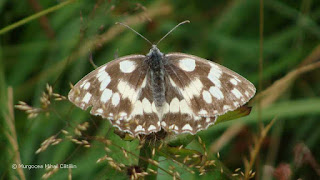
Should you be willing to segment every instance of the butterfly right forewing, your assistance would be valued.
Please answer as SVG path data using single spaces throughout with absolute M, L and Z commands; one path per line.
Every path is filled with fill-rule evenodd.
M 230 111 L 234 110 L 246 103 L 255 94 L 255 89 L 253 85 L 243 77 L 232 71 L 222 66 L 198 57 L 181 53 L 170 53 L 165 56 L 166 60 L 165 68 L 166 72 L 166 101 L 169 108 L 168 112 L 164 116 L 161 123 L 163 128 L 168 131 L 173 131 L 179 134 L 187 132 L 193 134 L 208 127 L 213 124 L 218 116 Z
M 201 116 L 212 116 L 225 114 L 227 111 L 231 111 L 236 109 L 248 102 L 255 94 L 255 88 L 253 84 L 238 74 L 220 65 L 198 57 L 181 53 L 171 53 L 165 56 L 170 63 L 167 65 L 167 69 L 173 69 L 173 73 L 169 73 L 169 77 L 172 79 L 171 85 L 175 85 L 180 90 L 184 97 L 188 102 L 188 104 L 193 110 L 197 114 Z M 178 79 L 183 79 L 183 83 Z

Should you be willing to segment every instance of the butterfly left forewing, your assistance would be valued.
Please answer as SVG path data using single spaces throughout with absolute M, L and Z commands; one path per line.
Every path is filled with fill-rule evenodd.
M 132 56 L 128 56 L 121 58 L 115 60 L 101 66 L 96 69 L 88 74 L 84 77 L 77 83 L 74 86 L 71 90 L 68 95 L 69 100 L 79 107 L 84 110 L 92 106 L 91 113 L 94 114 L 98 114 L 105 118 L 109 116 L 105 111 L 102 112 L 97 109 L 102 108 L 106 108 L 112 103 L 112 99 L 114 99 L 114 104 L 116 104 L 117 96 L 121 97 L 119 93 L 118 86 L 120 81 L 130 81 L 133 71 L 139 71 L 139 67 L 141 69 L 140 62 L 146 57 L 142 55 L 134 55 Z M 122 68 L 127 71 L 125 72 L 121 71 L 120 63 L 124 64 L 129 61 L 134 65 L 133 67 L 124 69 L 125 67 L 124 65 Z M 136 81 L 141 81 L 138 83 L 142 84 L 141 79 L 136 79 Z M 144 76 L 144 74 L 141 75 Z
M 146 57 L 142 55 L 132 55 L 117 59 L 111 62 L 101 66 L 84 77 L 73 87 L 68 96 L 69 100 L 77 106 L 84 110 L 92 106 L 90 113 L 94 115 L 99 115 L 104 118 L 109 119 L 112 125 L 123 131 L 128 132 L 134 135 L 141 133 L 144 134 L 160 130 L 159 121 L 157 115 L 153 112 L 151 106 L 153 97 L 148 94 L 147 77 L 148 67 L 144 62 Z

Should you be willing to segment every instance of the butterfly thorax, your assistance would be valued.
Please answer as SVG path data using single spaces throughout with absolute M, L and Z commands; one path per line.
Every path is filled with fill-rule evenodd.
M 147 55 L 148 59 L 147 60 L 149 67 L 150 71 L 149 71 L 152 94 L 155 104 L 157 107 L 161 107 L 165 101 L 165 82 L 164 78 L 165 74 L 164 67 L 164 63 L 165 59 L 164 58 L 164 54 L 160 52 L 160 51 L 154 44 Z

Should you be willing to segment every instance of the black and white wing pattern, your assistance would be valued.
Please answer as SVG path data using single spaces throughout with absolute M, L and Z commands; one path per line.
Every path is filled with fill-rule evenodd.
M 155 109 L 155 105 L 153 102 L 153 98 L 151 93 L 149 80 L 147 75 L 149 68 L 145 62 L 147 56 L 141 55 L 130 55 L 115 60 L 101 66 L 84 77 L 73 87 L 68 96 L 69 100 L 77 106 L 84 110 L 92 106 L 90 113 L 94 115 L 99 115 L 103 118 L 109 119 L 113 126 L 117 127 L 122 131 L 135 135 L 140 134 L 148 134 L 154 132 L 160 131 L 160 121 Z
M 166 85 L 166 100 L 168 108 L 161 121 L 161 126 L 167 131 L 173 131 L 179 134 L 182 133 L 189 133 L 194 134 L 201 130 L 205 129 L 209 126 L 215 123 L 217 116 L 224 114 L 229 111 L 232 111 L 248 102 L 254 95 L 256 90 L 253 84 L 238 74 L 220 65 L 196 56 L 180 53 L 172 53 L 165 55 L 165 59 Z
M 256 90 L 253 84 L 238 74 L 222 66 L 207 60 L 191 55 L 180 53 L 170 53 L 166 55 L 160 52 L 154 45 L 149 54 L 145 55 L 132 55 L 117 59 L 98 68 L 90 73 L 77 83 L 69 93 L 68 97 L 70 101 L 83 110 L 92 107 L 90 113 L 94 115 L 99 115 L 103 118 L 109 119 L 112 125 L 135 136 L 139 134 L 148 134 L 159 131 L 163 128 L 166 132 L 174 132 L 178 134 L 185 133 L 195 134 L 199 131 L 207 128 L 214 123 L 218 116 L 234 110 L 248 102 L 254 95 Z

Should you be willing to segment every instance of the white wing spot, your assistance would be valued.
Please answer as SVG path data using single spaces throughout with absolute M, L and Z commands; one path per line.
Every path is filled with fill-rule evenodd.
M 131 85 L 124 81 L 121 81 L 119 82 L 117 87 L 119 92 L 121 93 L 123 99 L 124 98 L 128 98 L 131 102 L 135 102 L 137 99 L 138 94 L 135 89 L 131 87 Z
M 144 88 L 146 85 L 147 76 L 146 76 L 143 81 L 141 85 L 141 88 Z
M 209 121 L 210 123 L 210 119 L 212 118 L 208 117 L 206 119 L 207 124 Z
M 139 132 L 144 131 L 146 130 L 140 125 L 138 125 L 135 130 L 135 132 Z
M 189 125 L 191 124 L 187 124 L 183 126 L 182 130 L 187 130 L 192 131 L 194 129 Z
M 169 77 L 170 82 L 172 86 L 176 88 L 177 86 L 174 81 L 173 81 L 171 77 Z
M 238 83 L 236 79 L 232 78 L 231 80 L 230 78 L 230 82 L 234 85 L 237 85 Z
M 119 104 L 120 100 L 120 98 L 119 93 L 114 93 L 112 97 L 112 103 L 115 107 L 116 106 Z
M 90 100 L 92 95 L 90 94 L 92 93 L 87 92 L 83 99 L 82 100 L 83 102 L 88 103 Z
M 197 78 L 193 80 L 188 84 L 190 85 L 186 86 L 183 90 L 179 90 L 181 91 L 181 93 L 186 100 L 187 102 L 191 102 L 190 101 L 194 96 L 198 97 L 199 96 L 201 91 L 203 87 L 203 85 L 201 81 Z
M 185 59 L 181 59 L 179 62 L 179 64 L 180 68 L 184 70 L 184 71 L 188 71 L 189 72 L 194 71 L 195 67 L 196 67 L 195 60 L 193 59 L 187 58 L 183 58 Z
M 152 105 L 152 111 L 156 113 L 158 113 L 157 109 L 154 102 L 153 101 L 151 107 Z
M 125 112 L 121 112 L 119 115 L 119 116 L 124 118 L 127 117 L 127 113 Z
M 158 117 L 160 121 L 159 120 L 159 125 L 157 126 L 160 126 L 160 122 L 163 118 L 164 114 L 167 114 L 170 110 L 170 105 L 166 102 L 163 103 L 162 107 L 156 107 L 154 103 L 153 101 L 152 105 L 153 109 L 157 111 L 153 111 L 158 115 Z
M 235 88 L 232 90 L 231 91 L 236 97 L 237 98 L 239 99 L 240 98 L 243 96 L 239 91 L 237 88 Z
M 239 102 L 236 101 L 232 104 L 234 104 L 234 106 L 238 107 L 239 106 Z
M 162 115 L 168 113 L 170 110 L 170 106 L 166 101 L 163 105 L 162 110 Z
M 162 121 L 161 124 L 162 128 L 163 127 L 167 126 L 166 122 Z
M 191 114 L 189 115 L 193 114 L 193 112 L 190 108 L 186 101 L 186 99 L 185 101 L 184 99 L 180 101 L 180 110 L 181 114 Z
M 224 105 L 223 107 L 223 111 L 224 109 L 225 111 L 230 109 L 230 106 L 228 105 Z
M 144 98 L 142 102 L 144 112 L 148 113 L 152 113 L 152 106 L 148 99 L 146 98 Z
M 204 101 L 209 104 L 210 103 L 212 103 L 212 97 L 210 93 L 208 91 L 204 90 L 202 93 Z
M 169 125 L 169 129 L 174 130 L 179 130 L 179 128 L 174 124 L 170 126 Z
M 170 104 L 170 112 L 173 113 L 178 113 L 179 111 L 179 102 L 178 98 L 174 97 L 176 98 L 173 98 Z
M 156 130 L 156 127 L 154 125 L 150 125 L 148 129 L 148 131 Z
M 118 120 L 127 120 L 127 116 L 128 117 L 126 112 L 120 112 L 119 114 L 120 118 L 119 116 Z
M 130 73 L 134 71 L 136 67 L 136 66 L 135 62 L 129 60 L 126 60 L 122 61 L 118 64 L 120 64 L 120 70 L 124 73 Z
M 105 65 L 101 67 L 98 71 L 98 73 L 99 73 L 105 70 L 107 66 L 108 65 Z
M 221 87 L 221 81 L 219 80 L 221 76 L 222 72 L 220 68 L 216 65 L 212 63 L 210 63 L 211 67 L 210 71 L 208 75 L 208 79 L 216 85 L 214 86 Z
M 139 100 L 137 100 L 134 105 L 133 111 L 132 112 L 132 116 L 139 115 L 143 115 L 143 106 L 141 101 Z
M 202 109 L 197 113 L 201 116 L 205 116 L 209 114 L 208 113 L 206 110 Z
M 90 86 L 90 82 L 86 82 L 84 86 L 83 85 L 83 89 L 87 90 Z
M 81 108 L 84 109 L 85 103 L 81 103 Z
M 103 109 L 100 108 L 96 110 L 97 113 L 102 114 L 103 113 Z
M 245 91 L 245 94 L 248 98 L 249 96 L 249 92 L 247 91 Z
M 221 90 L 218 88 L 214 86 L 211 86 L 209 90 L 212 95 L 213 96 L 220 100 L 224 98 L 224 96 Z
M 100 72 L 96 75 L 96 76 L 100 82 L 101 82 L 106 79 L 111 77 L 109 75 L 106 71 L 102 71 Z
M 80 86 L 80 88 L 84 88 L 82 87 L 86 84 L 87 80 L 85 80 L 85 82 L 84 80 Z
M 111 81 L 111 80 L 110 76 L 106 73 L 104 74 L 107 74 L 103 76 L 106 78 L 103 79 L 100 85 L 100 91 L 102 91 L 108 86 Z M 101 77 L 100 75 L 99 79 Z
M 234 79 L 239 82 L 241 82 L 239 78 L 238 80 L 238 77 L 234 75 L 233 74 Z
M 112 90 L 108 89 L 105 89 L 102 94 L 100 99 L 102 103 L 105 103 L 106 102 L 111 98 L 112 94 Z

